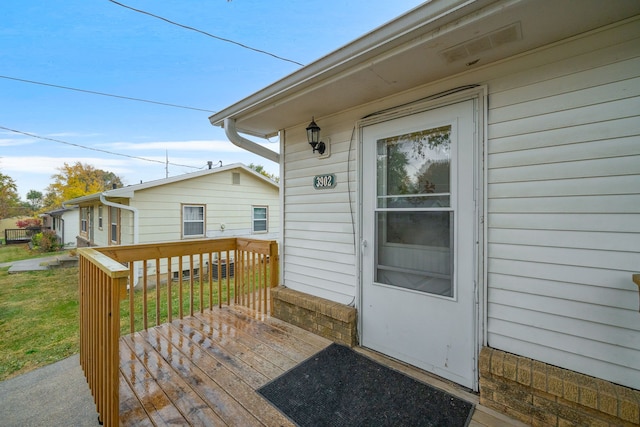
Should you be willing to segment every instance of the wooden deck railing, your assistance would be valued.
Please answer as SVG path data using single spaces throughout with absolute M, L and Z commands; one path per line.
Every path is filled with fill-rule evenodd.
M 270 289 L 279 284 L 278 249 L 277 242 L 237 238 L 171 242 L 160 244 L 148 244 L 79 249 L 80 323 L 81 362 L 102 422 L 107 426 L 118 426 L 119 354 L 119 338 L 121 333 L 129 333 L 174 320 L 217 305 L 234 304 L 246 306 L 266 314 L 270 311 Z M 127 303 L 121 305 L 119 301 L 127 299 Z

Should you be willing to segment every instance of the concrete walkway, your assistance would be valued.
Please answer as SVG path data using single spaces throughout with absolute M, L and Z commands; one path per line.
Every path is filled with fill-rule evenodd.
M 90 391 L 79 363 L 79 355 L 71 357 L 20 376 L 0 382 L 0 424 L 5 427 L 44 426 L 99 426 L 98 417 Z
M 8 271 L 9 274 L 32 271 L 40 271 L 49 269 L 50 266 L 58 263 L 59 259 L 65 259 L 70 258 L 67 256 L 58 254 L 58 255 L 36 258 L 10 262 L 0 263 L 0 268 L 10 267 Z

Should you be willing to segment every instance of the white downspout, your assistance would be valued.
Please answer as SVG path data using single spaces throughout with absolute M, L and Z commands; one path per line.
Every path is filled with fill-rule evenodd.
M 120 204 L 106 200 L 104 193 L 100 193 L 100 202 L 104 205 L 130 211 L 133 215 L 133 244 L 139 244 L 139 212 L 137 208 L 130 206 Z M 139 269 L 140 267 L 139 262 L 134 262 L 134 287 L 137 286 L 139 279 Z
M 233 144 L 245 150 L 277 163 L 282 170 L 283 166 L 280 161 L 281 157 L 280 154 L 245 138 L 239 135 L 236 128 L 236 120 L 228 117 L 224 119 L 224 127 L 226 135 Z M 283 180 L 279 182 L 280 205 L 280 248 L 283 245 L 284 233 L 282 225 L 283 221 L 284 192 L 282 191 L 283 185 Z M 281 254 L 279 258 L 279 271 L 284 271 L 284 254 Z M 282 152 L 284 140 L 282 130 L 280 133 L 280 148 Z
M 224 127 L 226 135 L 233 144 L 245 150 L 274 162 L 280 165 L 280 154 L 269 149 L 245 138 L 239 135 L 236 128 L 236 123 L 235 119 L 229 118 L 224 118 Z

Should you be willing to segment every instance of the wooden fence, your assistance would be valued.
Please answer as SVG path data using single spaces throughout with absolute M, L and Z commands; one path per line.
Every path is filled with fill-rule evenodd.
M 4 234 L 4 238 L 5 244 L 27 243 L 31 241 L 31 237 L 35 234 L 41 232 L 42 228 L 29 228 L 27 229 L 5 229 Z

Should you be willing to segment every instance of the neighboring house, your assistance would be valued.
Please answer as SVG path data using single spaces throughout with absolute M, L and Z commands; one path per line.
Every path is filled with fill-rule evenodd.
M 241 164 L 230 165 L 114 189 L 66 201 L 65 206 L 79 206 L 79 229 L 77 239 L 79 247 L 92 246 L 126 245 L 137 243 L 152 243 L 188 239 L 247 236 L 276 240 L 279 236 L 279 184 Z
M 358 332 L 352 341 L 415 365 L 480 393 L 481 402 L 522 419 L 554 426 L 565 414 L 575 415 L 575 424 L 587 425 L 581 417 L 634 424 L 640 422 L 640 319 L 637 289 L 631 274 L 640 272 L 640 2 L 512 0 L 484 1 L 433 0 L 210 117 L 211 124 L 224 127 L 231 142 L 280 163 L 283 218 L 281 249 L 282 287 L 273 292 L 273 315 L 334 338 Z M 327 151 L 312 153 L 305 131 L 314 116 Z M 266 137 L 280 134 L 280 154 L 272 153 L 237 133 Z
M 63 244 L 65 248 L 71 248 L 76 247 L 76 236 L 78 235 L 79 225 L 79 209 L 76 207 L 70 207 L 68 208 L 62 208 L 49 211 L 40 215 L 43 223 L 43 228 L 49 229 L 54 231 L 58 237 L 61 244 Z

